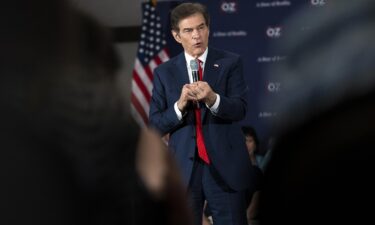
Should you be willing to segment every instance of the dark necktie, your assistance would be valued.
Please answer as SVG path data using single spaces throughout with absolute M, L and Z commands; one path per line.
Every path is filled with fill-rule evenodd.
M 209 159 L 204 141 L 202 127 L 201 116 L 201 112 L 200 108 L 196 107 L 195 108 L 194 110 L 195 112 L 196 137 L 196 141 L 198 150 L 198 154 L 199 156 L 205 163 L 210 164 L 210 160 Z M 198 62 L 199 67 L 198 68 L 199 80 L 202 80 L 203 74 L 203 72 L 201 64 L 202 63 L 199 59 Z

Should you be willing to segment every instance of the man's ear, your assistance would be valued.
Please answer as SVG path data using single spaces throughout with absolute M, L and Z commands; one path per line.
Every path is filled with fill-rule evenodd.
M 181 38 L 179 34 L 179 33 L 174 30 L 170 31 L 172 32 L 172 35 L 177 42 L 180 43 L 181 43 Z

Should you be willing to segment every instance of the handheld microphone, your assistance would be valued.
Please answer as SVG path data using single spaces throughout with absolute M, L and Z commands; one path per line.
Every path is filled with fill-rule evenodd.
M 198 66 L 198 65 L 197 61 L 193 59 L 194 60 L 190 60 L 190 67 L 192 71 L 192 76 L 193 82 L 195 82 L 199 81 Z M 195 104 L 197 108 L 200 108 L 199 102 L 195 102 L 197 103 Z
M 190 60 L 190 67 L 192 71 L 192 74 L 193 82 L 195 82 L 199 81 L 198 66 L 198 65 L 197 61 L 193 59 L 194 60 Z

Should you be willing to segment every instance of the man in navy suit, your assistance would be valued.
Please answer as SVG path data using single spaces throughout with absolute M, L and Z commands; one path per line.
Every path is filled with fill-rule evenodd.
M 154 72 L 153 89 L 150 110 L 150 125 L 160 131 L 162 135 L 169 134 L 169 147 L 175 156 L 192 200 L 191 205 L 193 209 L 195 224 L 202 225 L 202 214 L 204 202 L 206 199 L 212 212 L 213 221 L 215 225 L 246 225 L 246 203 L 244 194 L 246 190 L 254 188 L 252 181 L 254 173 L 246 148 L 245 141 L 240 127 L 236 122 L 242 120 L 246 114 L 247 104 L 245 98 L 247 87 L 243 75 L 243 67 L 241 59 L 238 55 L 213 48 L 208 46 L 209 28 L 209 16 L 204 5 L 197 3 L 183 3 L 172 10 L 171 15 L 172 34 L 176 41 L 182 45 L 184 52 L 157 67 Z M 199 66 L 199 73 L 204 77 L 198 81 L 192 77 L 196 68 L 191 67 L 191 61 L 196 61 Z M 203 144 L 203 156 L 199 153 Z

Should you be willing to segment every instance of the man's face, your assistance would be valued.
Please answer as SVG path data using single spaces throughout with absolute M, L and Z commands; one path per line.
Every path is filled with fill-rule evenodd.
M 176 41 L 181 44 L 185 51 L 190 55 L 196 58 L 203 54 L 206 49 L 208 45 L 209 29 L 202 14 L 196 13 L 187 18 L 183 19 L 179 22 L 179 32 L 173 31 L 172 30 L 172 34 Z

